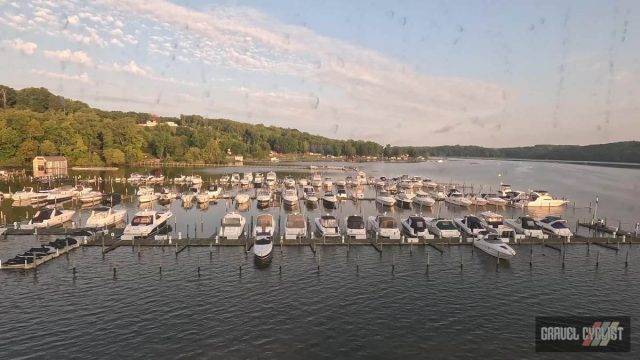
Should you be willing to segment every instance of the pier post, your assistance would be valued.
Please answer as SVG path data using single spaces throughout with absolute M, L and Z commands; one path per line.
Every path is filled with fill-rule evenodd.
M 599 260 L 600 254 L 599 256 L 599 251 L 597 252 L 596 263 L 596 268 L 598 268 L 599 264 Z
M 117 271 L 116 267 L 113 267 L 113 279 L 115 280 L 117 276 Z

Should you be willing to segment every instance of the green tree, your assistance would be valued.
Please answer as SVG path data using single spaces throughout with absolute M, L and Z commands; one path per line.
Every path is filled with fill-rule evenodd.
M 118 149 L 115 149 L 111 148 L 113 149 L 108 149 L 104 150 L 103 154 L 105 161 L 106 165 L 121 165 L 126 163 L 125 154 L 125 153 Z

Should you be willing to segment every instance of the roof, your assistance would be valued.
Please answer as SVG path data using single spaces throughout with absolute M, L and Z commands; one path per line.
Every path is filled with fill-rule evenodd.
M 62 156 L 37 156 L 33 159 L 43 159 L 46 161 L 65 161 L 67 160 L 66 157 Z

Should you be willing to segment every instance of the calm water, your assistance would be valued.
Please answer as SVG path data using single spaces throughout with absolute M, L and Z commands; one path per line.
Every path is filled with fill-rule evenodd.
M 628 315 L 638 322 L 640 249 L 623 247 L 621 252 L 573 245 L 567 249 L 565 269 L 558 251 L 534 246 L 534 266 L 529 268 L 529 246 L 517 246 L 518 256 L 497 268 L 495 260 L 468 247 L 447 249 L 442 255 L 429 248 L 387 247 L 382 257 L 371 247 L 353 247 L 348 255 L 346 247 L 328 246 L 319 248 L 320 270 L 310 248 L 287 247 L 276 253 L 272 265 L 266 269 L 254 268 L 251 257 L 247 258 L 241 248 L 214 249 L 210 257 L 209 248 L 191 248 L 176 256 L 168 249 L 145 248 L 139 256 L 129 248 L 120 248 L 102 257 L 99 248 L 83 248 L 40 267 L 37 272 L 0 272 L 0 353 L 3 358 L 273 358 L 423 358 L 430 357 L 533 358 L 584 358 L 584 354 L 535 354 L 533 326 L 536 315 Z M 591 217 L 588 204 L 597 192 L 600 197 L 599 214 L 631 224 L 639 218 L 640 170 L 562 164 L 463 160 L 438 163 L 400 164 L 363 164 L 369 176 L 406 174 L 428 176 L 443 182 L 451 181 L 494 188 L 500 180 L 512 183 L 516 189 L 543 188 L 576 202 L 576 209 L 567 208 L 562 215 L 570 219 Z M 223 201 L 205 208 L 183 209 L 177 201 L 170 206 L 176 217 L 176 232 L 197 232 L 212 234 L 229 204 Z M 11 237 L 0 241 L 0 258 L 5 259 L 39 242 L 32 237 Z M 342 218 L 352 213 L 376 214 L 374 205 L 345 202 L 334 213 Z M 23 218 L 32 208 L 11 208 L 6 200 L 1 208 L 13 218 Z M 227 172 L 246 169 L 199 169 L 205 179 Z M 637 357 L 640 334 L 632 333 L 632 353 L 609 357 Z M 462 213 L 443 204 L 430 212 L 448 216 Z M 297 166 L 282 166 L 280 175 L 305 173 Z M 327 210 L 302 208 L 310 219 Z M 394 210 L 392 214 L 398 218 L 420 210 Z M 286 212 L 274 207 L 268 211 L 285 218 Z M 254 207 L 243 213 L 248 219 L 257 212 Z M 623 266 L 627 249 L 630 257 L 630 267 Z M 138 204 L 124 203 L 132 214 Z M 347 175 L 341 172 L 330 172 L 334 179 Z M 86 220 L 87 212 L 81 210 L 78 221 Z M 117 279 L 113 279 L 112 267 L 117 267 Z M 78 271 L 75 280 L 71 272 L 74 266 Z M 600 264 L 596 270 L 595 262 L 599 252 Z M 426 273 L 427 255 L 431 265 Z M 509 216 L 516 210 L 504 209 Z

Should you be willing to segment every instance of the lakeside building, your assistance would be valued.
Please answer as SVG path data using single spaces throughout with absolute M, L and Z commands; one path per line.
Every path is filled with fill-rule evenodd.
M 61 177 L 66 177 L 68 174 L 68 166 L 67 159 L 63 156 L 38 156 L 33 159 L 33 176 L 37 178 L 43 178 L 50 177 L 54 178 Z

